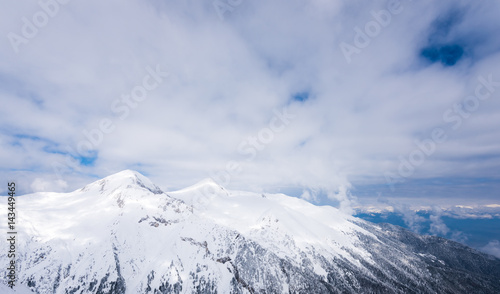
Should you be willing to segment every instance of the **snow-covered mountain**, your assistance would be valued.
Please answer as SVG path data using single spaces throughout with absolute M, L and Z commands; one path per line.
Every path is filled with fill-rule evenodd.
M 229 191 L 209 180 L 179 191 L 165 193 L 148 179 L 137 172 L 127 170 L 90 184 L 72 193 L 37 193 L 17 197 L 18 265 L 18 283 L 38 293 L 500 293 L 500 260 L 449 240 L 430 236 L 420 236 L 393 225 L 376 225 L 345 214 L 330 206 L 315 206 L 303 200 L 280 194 L 263 194 Z M 2 265 L 8 265 L 7 242 L 1 242 L 0 259 Z M 0 207 L 2 219 L 7 220 L 5 200 Z M 7 284 L 6 267 L 2 266 L 1 283 Z M 2 222 L 2 231 L 6 237 L 6 223 Z

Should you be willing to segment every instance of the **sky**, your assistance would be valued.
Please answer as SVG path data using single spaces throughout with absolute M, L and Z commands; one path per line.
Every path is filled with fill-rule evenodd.
M 500 37 L 500 1 L 355 1 L 298 0 L 254 1 L 243 0 L 173 1 L 150 0 L 134 1 L 98 1 L 64 0 L 14 1 L 0 0 L 3 5 L 0 17 L 0 177 L 16 183 L 20 194 L 44 191 L 72 191 L 88 183 L 125 169 L 138 170 L 166 191 L 183 188 L 208 177 L 229 189 L 265 192 L 281 192 L 319 204 L 334 204 L 347 212 L 357 203 L 408 203 L 425 205 L 438 203 L 475 204 L 500 203 Z M 0 187 L 0 194 L 6 195 L 7 185 Z

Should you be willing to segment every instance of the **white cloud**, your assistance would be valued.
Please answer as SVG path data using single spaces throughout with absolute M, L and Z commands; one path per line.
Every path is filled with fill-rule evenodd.
M 41 178 L 35 178 L 35 179 L 31 185 L 31 189 L 35 192 L 61 192 L 68 188 L 68 184 L 65 181 L 61 180 L 45 180 Z
M 363 27 L 374 18 L 371 12 L 387 8 L 387 1 L 332 3 L 317 0 L 308 2 L 291 1 L 246 1 L 221 21 L 210 2 L 174 2 L 130 1 L 125 4 L 118 1 L 70 1 L 15 54 L 7 39 L 0 43 L 0 54 L 5 58 L 0 67 L 0 102 L 10 107 L 0 109 L 0 159 L 5 169 L 0 174 L 7 175 L 13 170 L 23 170 L 32 183 L 36 177 L 53 176 L 52 163 L 67 163 L 66 146 L 74 150 L 86 138 L 82 131 L 95 129 L 103 118 L 111 118 L 115 127 L 96 148 L 98 155 L 94 165 L 62 170 L 62 179 L 68 183 L 67 189 L 75 189 L 83 182 L 127 168 L 137 169 L 150 174 L 155 182 L 167 188 L 180 188 L 225 169 L 229 161 L 237 161 L 242 170 L 232 176 L 228 188 L 248 189 L 287 186 L 323 191 L 346 208 L 350 207 L 349 192 L 325 192 L 371 184 L 385 185 L 384 172 L 397 170 L 400 160 L 416 148 L 414 141 L 426 139 L 434 127 L 445 127 L 449 138 L 411 176 L 415 179 L 457 177 L 498 177 L 500 141 L 497 127 L 500 115 L 500 91 L 486 101 L 456 130 L 442 120 L 443 113 L 475 91 L 478 76 L 491 74 L 500 81 L 498 41 L 488 37 L 469 45 L 465 60 L 450 69 L 438 64 L 424 66 L 417 54 L 429 37 L 435 19 L 447 14 L 455 1 L 433 2 L 401 1 L 404 9 L 348 63 L 338 46 L 342 42 L 354 42 L 356 26 Z M 465 17 L 449 34 L 469 41 L 478 32 L 495 32 L 500 25 L 494 12 L 500 4 L 471 3 L 462 7 Z M 111 109 L 112 103 L 142 83 L 148 67 L 158 64 L 172 75 L 122 120 Z M 250 160 L 238 151 L 240 144 L 270 125 L 274 112 L 286 106 L 297 116 Z M 38 3 L 10 3 L 0 13 L 0 35 L 6 36 L 9 32 L 22 33 L 22 18 L 32 16 L 39 8 Z M 308 91 L 311 98 L 304 102 L 291 102 L 294 93 Z M 16 134 L 36 135 L 44 140 L 17 138 Z
M 403 205 L 403 206 L 398 207 L 397 211 L 403 214 L 403 219 L 405 223 L 408 227 L 411 230 L 417 233 L 423 233 L 421 232 L 423 225 L 423 224 L 426 220 L 425 218 L 419 215 L 408 207 Z
M 500 241 L 496 240 L 492 240 L 485 246 L 481 248 L 481 251 L 490 254 L 499 258 L 500 258 Z
M 463 232 L 459 231 L 455 231 L 451 233 L 450 239 L 460 243 L 467 244 L 467 242 L 469 239 L 469 237 Z
M 317 201 L 317 197 L 315 193 L 307 190 L 303 190 L 303 192 L 300 197 L 301 198 L 310 202 L 315 202 Z
M 344 186 L 346 185 L 341 185 L 338 189 L 337 191 L 328 191 L 327 195 L 329 199 L 339 202 L 338 206 L 340 210 L 348 214 L 354 214 L 354 210 L 353 206 L 355 206 L 356 202 L 356 198 L 351 195 L 348 189 L 350 187 Z
M 431 220 L 429 232 L 432 234 L 436 235 L 445 236 L 450 232 L 450 230 L 441 218 L 442 212 L 442 210 L 438 207 L 434 207 L 433 209 L 433 213 L 429 216 L 430 222 Z M 459 237 L 459 234 L 455 236 Z

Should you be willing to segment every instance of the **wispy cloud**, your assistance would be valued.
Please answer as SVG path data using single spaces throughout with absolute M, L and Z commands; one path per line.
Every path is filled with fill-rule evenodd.
M 438 207 L 434 207 L 432 213 L 429 217 L 430 221 L 431 221 L 430 226 L 429 232 L 432 234 L 436 235 L 445 236 L 451 231 L 441 218 L 442 214 L 442 210 Z
M 481 249 L 482 251 L 497 257 L 500 258 L 500 241 L 496 240 L 494 240 L 490 242 L 485 246 Z

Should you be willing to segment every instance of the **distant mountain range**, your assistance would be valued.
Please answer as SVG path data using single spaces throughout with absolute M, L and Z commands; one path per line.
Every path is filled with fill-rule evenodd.
M 17 197 L 17 283 L 37 293 L 283 293 L 500 293 L 500 259 L 487 255 L 455 242 L 438 237 L 418 235 L 400 227 L 387 224 L 374 224 L 345 214 L 331 206 L 315 206 L 303 200 L 281 194 L 263 194 L 229 191 L 209 180 L 179 191 L 165 193 L 148 179 L 135 171 L 126 170 L 90 184 L 72 193 L 37 193 Z M 0 291 L 7 285 L 8 243 L 0 242 L 0 259 L 2 270 Z M 7 208 L 4 200 L 0 207 L 2 219 L 7 220 Z M 2 232 L 6 231 L 6 222 L 2 221 Z
M 355 216 L 374 223 L 388 223 L 401 226 L 419 234 L 433 235 L 457 241 L 461 243 L 500 258 L 500 204 L 481 204 L 467 205 L 435 204 L 431 206 L 422 206 L 398 204 L 390 205 L 387 203 L 379 203 L 375 205 L 355 206 Z
M 407 206 L 406 208 L 415 212 L 424 214 L 433 212 L 437 207 L 441 216 L 445 216 L 460 219 L 487 219 L 500 218 L 500 204 L 486 204 L 484 205 L 446 205 L 424 206 Z M 384 214 L 396 212 L 401 209 L 399 207 L 381 203 L 383 204 L 359 206 L 354 207 L 357 214 L 361 213 Z

